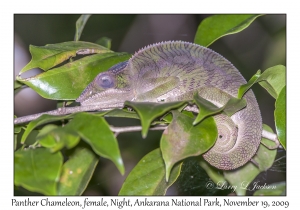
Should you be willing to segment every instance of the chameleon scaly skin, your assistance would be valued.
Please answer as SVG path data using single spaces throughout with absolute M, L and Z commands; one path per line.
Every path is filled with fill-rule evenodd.
M 76 101 L 81 103 L 81 108 L 65 108 L 64 114 L 81 111 L 98 110 L 116 107 L 121 108 L 126 100 L 133 101 L 164 102 L 192 99 L 194 92 L 198 91 L 199 95 L 218 106 L 222 106 L 229 100 L 230 96 L 236 97 L 239 86 L 246 83 L 246 81 L 237 69 L 227 60 L 217 53 L 207 48 L 191 43 L 179 41 L 168 41 L 147 46 L 134 54 L 130 60 L 118 64 L 112 67 L 107 71 L 101 73 L 89 84 Z M 244 96 L 247 102 L 247 106 L 230 117 L 222 114 L 214 116 L 217 125 L 219 137 L 213 147 L 206 153 L 202 156 L 212 165 L 223 170 L 229 170 L 237 168 L 248 162 L 254 155 L 259 147 L 262 131 L 262 121 L 259 108 L 254 95 L 250 89 Z M 14 121 L 19 123 L 27 121 L 26 119 L 18 118 Z M 48 114 L 59 115 L 63 113 L 55 110 Z

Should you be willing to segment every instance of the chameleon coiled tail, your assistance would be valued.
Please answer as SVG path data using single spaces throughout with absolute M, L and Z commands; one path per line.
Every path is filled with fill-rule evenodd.
M 219 114 L 214 116 L 218 131 L 218 136 L 215 145 L 207 152 L 203 155 L 204 159 L 217 168 L 224 170 L 231 170 L 244 165 L 254 156 L 259 146 L 260 142 L 262 129 L 261 122 L 260 112 L 252 91 L 250 91 L 244 96 L 247 102 L 246 108 L 236 113 L 230 117 L 224 114 Z M 209 88 L 205 91 L 199 91 L 199 95 L 218 106 L 223 106 L 230 98 L 230 96 L 223 92 L 217 91 L 217 89 L 210 90 Z

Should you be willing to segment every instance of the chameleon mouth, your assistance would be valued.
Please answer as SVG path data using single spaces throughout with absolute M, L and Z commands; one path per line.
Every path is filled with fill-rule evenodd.
M 127 100 L 131 100 L 129 92 L 131 91 L 127 90 L 107 89 L 107 90 L 97 93 L 88 93 L 84 95 L 79 97 L 76 101 L 81 103 L 81 105 L 104 105 L 102 106 L 108 105 L 112 106 L 115 104 L 122 104 Z

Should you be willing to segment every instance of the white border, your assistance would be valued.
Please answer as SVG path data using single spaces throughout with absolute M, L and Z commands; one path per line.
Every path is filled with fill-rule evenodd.
M 299 6 L 294 1 L 284 2 L 280 5 L 273 1 L 261 1 L 254 0 L 246 2 L 237 1 L 224 1 L 220 0 L 208 1 L 161 1 L 156 0 L 148 1 L 104 1 L 92 1 L 88 0 L 82 1 L 67 1 L 55 0 L 43 2 L 29 0 L 25 1 L 14 1 L 3 3 L 1 7 L 1 16 L 0 20 L 1 30 L 1 72 L 0 82 L 1 86 L 1 128 L 2 133 L 1 138 L 1 173 L 0 184 L 1 188 L 0 192 L 1 196 L 0 206 L 4 209 L 10 209 L 13 197 L 13 121 L 13 40 L 14 36 L 13 21 L 13 14 L 18 13 L 80 13 L 127 13 L 204 13 L 208 14 L 221 13 L 287 13 L 287 104 L 287 115 L 288 123 L 287 136 L 288 140 L 287 145 L 288 152 L 287 161 L 287 197 L 250 197 L 251 200 L 266 200 L 270 202 L 273 200 L 290 200 L 290 206 L 296 205 L 297 193 L 300 186 L 297 177 L 299 174 L 299 134 L 295 133 L 299 130 L 299 79 L 300 77 L 299 72 L 299 15 L 297 9 Z M 247 200 L 247 197 L 228 197 L 232 200 L 236 201 Z M 154 197 L 155 200 L 167 200 L 172 199 L 169 197 Z M 71 197 L 69 199 L 84 200 L 84 197 Z M 63 200 L 65 197 L 56 197 L 55 200 Z M 69 209 L 66 207 L 54 207 L 57 209 Z M 203 199 L 208 198 L 214 201 L 214 197 L 203 197 Z M 40 197 L 36 197 L 31 200 L 40 200 Z M 184 197 L 188 199 L 195 199 L 195 197 Z M 223 200 L 225 197 L 218 197 L 218 200 Z M 140 207 L 130 208 L 131 209 L 140 209 Z M 94 201 L 100 197 L 93 197 Z M 164 208 L 178 208 L 173 206 Z M 110 199 L 114 197 L 107 197 L 104 199 Z M 24 196 L 17 199 L 24 199 Z M 135 196 L 130 199 L 136 199 Z M 233 207 L 225 207 L 229 209 Z

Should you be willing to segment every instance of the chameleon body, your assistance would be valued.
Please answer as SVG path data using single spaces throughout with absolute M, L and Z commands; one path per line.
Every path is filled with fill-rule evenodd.
M 108 105 L 117 107 L 122 106 L 126 100 L 132 101 L 151 102 L 164 102 L 193 99 L 193 94 L 196 90 L 200 96 L 210 101 L 219 107 L 224 105 L 229 100 L 230 96 L 237 96 L 238 89 L 241 85 L 246 83 L 246 81 L 237 69 L 227 60 L 217 53 L 207 48 L 191 43 L 179 41 L 169 41 L 151 45 L 144 48 L 135 53 L 130 60 L 117 64 L 107 71 L 99 74 L 87 87 L 76 101 L 81 103 L 82 106 L 101 104 L 105 107 Z M 203 156 L 209 163 L 217 168 L 224 170 L 229 170 L 237 168 L 248 162 L 255 154 L 259 146 L 262 132 L 262 121 L 258 104 L 252 91 L 250 90 L 244 96 L 247 102 L 247 107 L 229 117 L 222 114 L 214 116 L 218 130 L 218 138 L 214 146 L 206 153 Z

